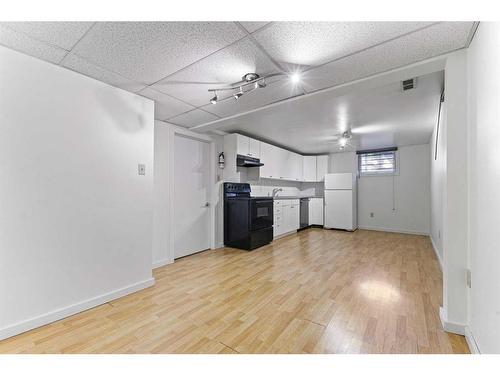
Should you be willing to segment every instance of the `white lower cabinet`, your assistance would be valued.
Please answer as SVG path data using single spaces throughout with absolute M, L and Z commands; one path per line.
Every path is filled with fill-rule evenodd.
M 274 203 L 274 228 L 273 226 L 274 237 L 291 232 L 298 230 L 300 225 L 300 201 L 297 199 L 287 199 L 285 200 L 275 200 Z
M 319 225 L 323 226 L 324 224 L 324 209 L 323 198 L 311 198 L 309 201 L 309 224 L 312 225 Z

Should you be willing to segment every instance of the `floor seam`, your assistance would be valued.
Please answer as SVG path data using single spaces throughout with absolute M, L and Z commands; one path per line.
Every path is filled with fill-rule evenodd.
M 228 345 L 227 345 L 221 341 L 219 341 L 219 343 L 228 348 L 239 354 L 241 354 L 240 352 L 233 348 Z
M 319 323 L 313 321 L 305 318 L 298 318 L 298 319 L 309 322 L 316 325 L 323 326 L 321 327 L 326 328 L 326 325 Z

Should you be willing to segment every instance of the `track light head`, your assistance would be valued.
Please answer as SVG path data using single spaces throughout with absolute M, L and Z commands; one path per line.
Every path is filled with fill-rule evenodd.
M 218 100 L 217 92 L 215 92 L 215 95 L 210 101 L 211 104 L 216 104 Z
M 239 91 L 233 94 L 233 97 L 236 99 L 234 100 L 238 100 L 243 94 L 242 88 L 240 85 Z
M 261 88 L 265 88 L 267 85 L 265 81 L 265 79 L 261 79 L 263 80 L 259 80 L 257 83 L 258 87 Z

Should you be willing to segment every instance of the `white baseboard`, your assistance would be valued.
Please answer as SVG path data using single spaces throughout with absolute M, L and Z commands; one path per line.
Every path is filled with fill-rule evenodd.
M 367 230 L 396 233 L 406 234 L 419 235 L 428 236 L 429 234 L 428 232 L 424 232 L 409 230 L 396 229 L 388 228 L 375 227 L 365 226 L 358 226 L 358 229 Z
M 81 312 L 116 299 L 148 287 L 153 286 L 155 282 L 154 278 L 150 278 L 145 280 L 113 291 L 87 300 L 59 309 L 50 312 L 39 316 L 22 321 L 0 329 L 0 340 L 13 336 L 67 317 Z
M 430 240 L 435 253 L 438 260 L 439 266 L 440 264 L 441 271 L 443 271 L 443 263 L 440 255 L 433 239 L 431 235 L 429 235 Z
M 466 325 L 458 323 L 448 321 L 443 307 L 440 307 L 439 312 L 439 314 L 441 322 L 443 329 L 447 332 L 465 336 Z
M 157 261 L 152 264 L 152 269 L 155 269 L 163 266 L 168 264 L 172 264 L 174 261 L 170 259 L 165 259 Z
M 471 354 L 481 354 L 479 348 L 470 328 L 471 327 L 465 327 L 465 335 L 466 341 L 469 347 Z

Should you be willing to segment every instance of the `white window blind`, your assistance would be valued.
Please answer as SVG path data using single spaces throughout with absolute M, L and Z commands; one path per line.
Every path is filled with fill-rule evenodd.
M 396 151 L 391 150 L 389 151 L 383 151 L 362 153 L 358 155 L 359 171 L 359 175 L 393 175 L 396 171 Z

